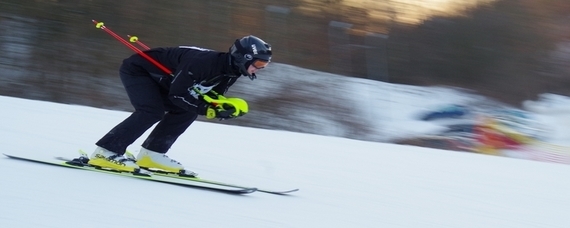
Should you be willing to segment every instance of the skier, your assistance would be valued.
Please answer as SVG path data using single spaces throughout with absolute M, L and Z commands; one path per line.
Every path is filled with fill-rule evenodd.
M 240 103 L 220 105 L 206 101 L 208 96 L 214 99 L 227 99 L 223 96 L 241 75 L 247 76 L 253 81 L 256 77 L 256 72 L 267 66 L 271 59 L 272 53 L 270 45 L 259 38 L 251 35 L 236 40 L 227 52 L 221 52 L 189 46 L 158 48 L 151 49 L 143 52 L 173 72 L 173 76 L 167 75 L 156 66 L 139 54 L 135 54 L 124 60 L 120 68 L 120 77 L 135 111 L 127 118 L 113 128 L 96 143 L 97 147 L 90 157 L 89 164 L 122 171 L 135 172 L 140 168 L 159 169 L 164 171 L 196 176 L 194 172 L 184 169 L 183 165 L 175 160 L 168 157 L 166 153 L 181 134 L 194 122 L 198 115 L 205 115 L 209 118 L 227 119 L 236 118 L 243 115 L 248 111 L 240 107 Z M 124 156 L 126 149 L 130 145 L 157 122 L 159 122 L 143 143 L 136 160 Z

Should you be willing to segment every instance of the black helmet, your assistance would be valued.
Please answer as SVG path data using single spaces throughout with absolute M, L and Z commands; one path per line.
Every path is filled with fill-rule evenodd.
M 259 38 L 251 35 L 249 35 L 235 41 L 233 45 L 231 46 L 229 51 L 232 57 L 232 64 L 239 69 L 239 72 L 244 75 L 249 76 L 252 80 L 256 78 L 255 74 L 249 74 L 247 70 L 251 64 L 254 64 L 258 69 L 262 68 L 270 62 L 272 54 L 271 49 L 271 45 L 265 42 Z M 262 67 L 257 67 L 258 65 Z

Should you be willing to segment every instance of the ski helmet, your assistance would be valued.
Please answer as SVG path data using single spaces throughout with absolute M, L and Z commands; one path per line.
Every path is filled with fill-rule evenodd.
M 256 74 L 249 74 L 248 71 L 249 66 L 253 64 L 253 66 L 259 69 L 263 68 L 270 62 L 272 54 L 271 49 L 271 45 L 257 37 L 252 35 L 249 35 L 235 41 L 233 45 L 230 48 L 230 52 L 232 59 L 232 64 L 239 69 L 239 72 L 244 75 L 249 76 L 252 80 L 256 78 Z

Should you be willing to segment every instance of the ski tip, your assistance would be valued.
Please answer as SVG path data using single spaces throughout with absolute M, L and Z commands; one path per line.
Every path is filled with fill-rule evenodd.
M 301 189 L 294 189 L 282 191 L 276 191 L 268 190 L 258 189 L 257 191 L 271 194 L 280 195 L 288 195 L 290 193 L 296 192 L 300 190 Z
M 18 159 L 22 159 L 22 157 L 12 155 L 4 153 L 2 154 L 8 158 Z

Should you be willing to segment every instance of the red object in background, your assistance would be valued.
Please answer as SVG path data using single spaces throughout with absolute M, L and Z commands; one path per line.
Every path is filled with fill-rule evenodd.
M 483 145 L 496 149 L 514 149 L 523 144 L 506 135 L 501 132 L 489 127 L 479 125 L 474 128 L 476 135 L 477 140 Z

